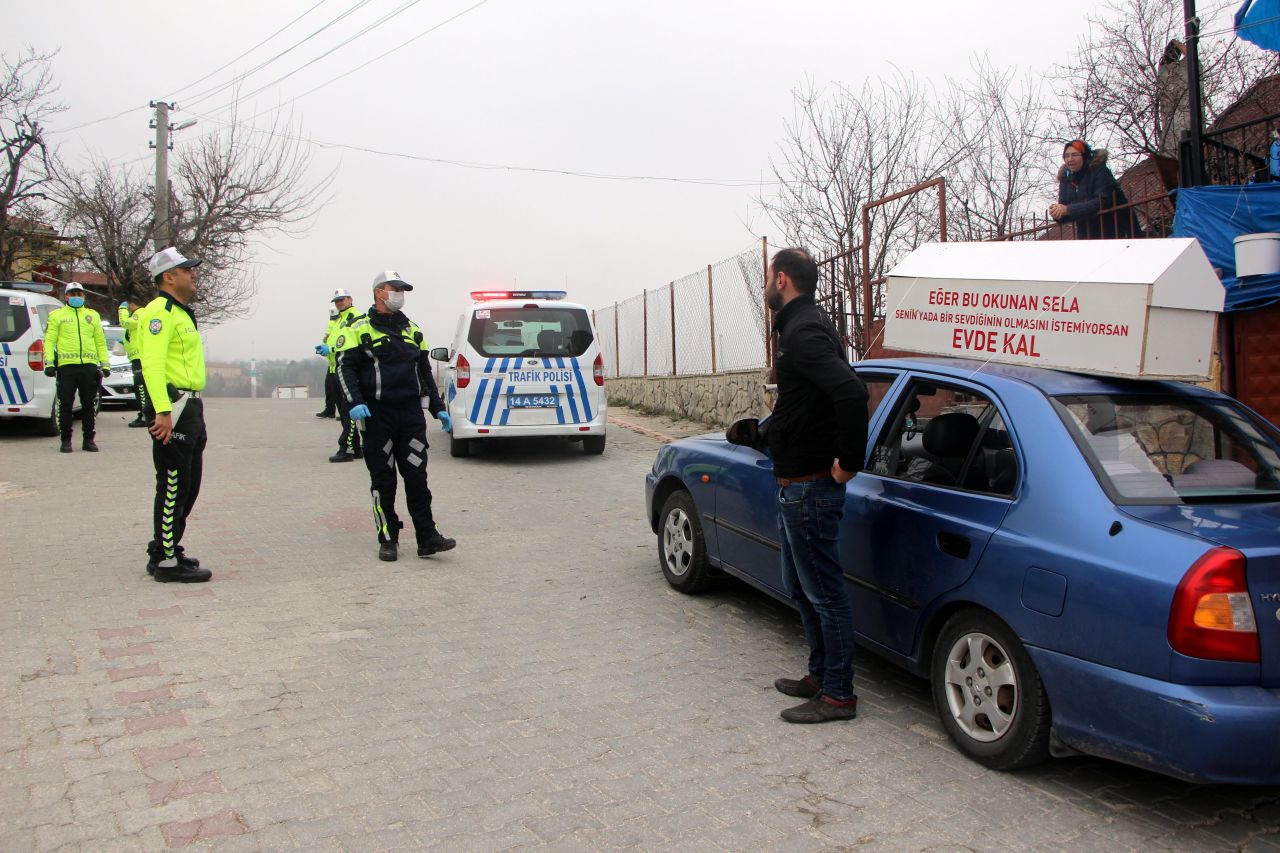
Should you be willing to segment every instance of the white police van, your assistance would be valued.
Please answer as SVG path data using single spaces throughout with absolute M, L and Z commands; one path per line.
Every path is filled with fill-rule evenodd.
M 445 364 L 438 383 L 452 420 L 451 456 L 468 457 L 476 441 L 504 437 L 531 436 L 559 436 L 582 442 L 587 454 L 603 454 L 606 442 L 607 404 L 604 385 L 604 363 L 589 309 L 581 305 L 564 301 L 565 291 L 474 291 L 472 307 L 460 317 L 452 348 L 431 349 L 430 357 Z
M 57 435 L 56 413 L 56 379 L 44 375 L 45 361 L 43 338 L 49 315 L 63 304 L 47 294 L 51 287 L 43 284 L 22 282 L 5 282 L 0 288 L 0 418 L 33 418 L 40 434 Z

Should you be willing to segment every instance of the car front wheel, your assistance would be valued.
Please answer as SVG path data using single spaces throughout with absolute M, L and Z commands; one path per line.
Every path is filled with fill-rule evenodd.
M 1051 718 L 1049 704 L 1040 677 L 1020 641 L 1008 627 L 985 611 L 965 610 L 951 617 L 942 629 L 934 649 L 931 670 L 932 694 L 942 725 L 961 750 L 979 763 L 996 770 L 1011 770 L 1031 766 L 1047 759 Z
M 696 507 L 688 492 L 681 490 L 672 493 L 666 500 L 661 511 L 658 532 L 658 546 L 660 561 L 665 578 L 672 587 L 681 592 L 691 594 L 704 589 L 710 580 L 710 572 L 707 559 L 704 537 Z

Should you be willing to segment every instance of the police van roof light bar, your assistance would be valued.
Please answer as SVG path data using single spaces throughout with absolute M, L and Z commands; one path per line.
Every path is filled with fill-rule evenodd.
M 567 291 L 543 291 L 525 290 L 513 291 L 471 291 L 471 296 L 474 301 L 484 301 L 508 299 L 527 299 L 558 300 L 565 299 Z

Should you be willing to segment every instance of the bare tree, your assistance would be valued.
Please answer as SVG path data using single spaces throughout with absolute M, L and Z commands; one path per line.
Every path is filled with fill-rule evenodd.
M 33 239 L 43 235 L 38 230 L 45 188 L 49 178 L 46 168 L 48 150 L 41 121 L 66 109 L 51 100 L 56 91 L 50 67 L 51 54 L 40 54 L 30 47 L 13 58 L 0 53 L 0 144 L 3 148 L 4 160 L 0 168 L 0 280 L 14 279 L 18 258 L 25 254 Z
M 949 239 L 980 240 L 1003 236 L 1026 227 L 1027 218 L 1044 210 L 1046 200 L 1045 189 L 1053 175 L 1055 147 L 1046 143 L 1047 122 L 1051 118 L 1040 82 L 1029 74 L 1019 77 L 1015 71 L 995 68 L 985 56 L 974 61 L 972 80 L 949 81 L 948 90 L 939 107 L 936 121 L 964 154 L 947 175 L 948 225 Z
M 787 242 L 807 247 L 821 257 L 847 253 L 862 242 L 861 206 L 945 173 L 964 155 L 963 149 L 939 135 L 930 104 L 931 91 L 913 78 L 897 75 L 890 80 L 868 81 L 859 91 L 838 85 L 822 91 L 811 83 L 793 93 L 797 113 L 787 125 L 779 159 L 770 163 L 779 186 L 774 197 L 758 199 L 760 204 L 783 229 Z M 936 206 L 932 196 L 915 196 L 871 209 L 870 275 L 873 285 L 873 305 L 880 305 L 880 283 L 887 268 L 919 242 L 938 237 Z M 854 344 L 863 352 L 867 343 L 861 327 L 862 310 L 852 310 Z M 849 275 L 844 285 L 855 294 L 859 292 L 860 276 Z
M 1089 139 L 1096 147 L 1106 146 L 1130 163 L 1150 154 L 1174 154 L 1178 134 L 1171 131 L 1184 126 L 1188 109 L 1182 40 L 1185 33 L 1182 0 L 1106 0 L 1088 17 L 1089 31 L 1081 37 L 1075 56 L 1055 71 L 1063 113 L 1059 122 L 1065 138 L 1076 136 Z M 1201 21 L 1215 21 L 1214 27 L 1202 27 L 1206 35 L 1199 41 L 1202 95 L 1206 123 L 1211 121 L 1261 78 L 1280 71 L 1280 58 L 1233 37 L 1225 11 L 1240 5 L 1232 0 L 1217 0 L 1200 10 Z
M 78 247 L 91 266 L 107 276 L 110 297 L 121 300 L 131 299 L 144 303 L 154 291 L 142 261 L 148 256 L 152 238 L 153 186 L 149 177 L 127 166 L 115 170 L 108 162 L 96 162 L 81 173 L 71 173 L 64 169 L 57 170 L 65 230 L 74 234 Z
M 77 232 L 87 258 L 128 296 L 151 291 L 143 266 L 151 252 L 150 237 L 157 232 L 185 255 L 202 259 L 196 301 L 202 321 L 215 323 L 245 314 L 257 287 L 249 268 L 260 239 L 273 234 L 300 235 L 324 202 L 333 172 L 312 183 L 309 177 L 311 157 L 305 141 L 283 120 L 262 129 L 238 125 L 233 115 L 226 129 L 180 147 L 173 170 L 168 222 L 154 223 L 153 187 L 127 168 L 114 174 L 102 163 L 78 175 L 66 173 L 61 181 L 61 203 L 70 230 Z

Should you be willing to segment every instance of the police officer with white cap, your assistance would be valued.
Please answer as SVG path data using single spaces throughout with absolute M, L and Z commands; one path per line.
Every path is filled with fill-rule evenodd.
M 394 507 L 397 488 L 396 467 L 404 480 L 407 506 L 415 528 L 419 558 L 455 548 L 456 541 L 441 534 L 434 523 L 431 493 L 427 484 L 427 444 L 424 408 L 439 420 L 447 433 L 452 423 L 438 392 L 427 355 L 429 347 L 420 328 L 401 312 L 405 292 L 414 289 L 397 272 L 387 269 L 376 276 L 373 284 L 374 304 L 365 316 L 338 332 L 338 375 L 351 418 L 365 421 L 365 462 L 370 475 L 375 524 L 380 545 L 379 558 L 385 561 L 396 561 L 400 523 Z
M 335 403 L 342 425 L 337 453 L 328 458 L 331 463 L 352 461 L 363 457 L 360 435 L 349 414 L 347 406 L 342 403 L 340 386 L 336 373 L 337 340 L 342 330 L 366 317 L 354 308 L 351 294 L 345 289 L 337 289 L 331 301 L 337 314 L 333 321 L 323 349 L 330 360 L 330 368 L 335 388 Z

